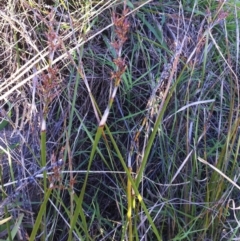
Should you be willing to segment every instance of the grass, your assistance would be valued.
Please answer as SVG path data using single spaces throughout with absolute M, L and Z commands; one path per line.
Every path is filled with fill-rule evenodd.
M 239 4 L 235 1 L 104 1 L 49 1 L 47 5 L 42 1 L 21 0 L 18 4 L 5 0 L 0 3 L 1 51 L 0 74 L 0 102 L 1 106 L 0 141 L 0 178 L 1 182 L 0 223 L 0 240 L 161 240 L 197 240 L 237 240 L 239 236 L 239 188 L 238 179 L 240 138 L 239 133 L 240 118 L 239 111 L 240 102 L 239 73 Z M 54 167 L 39 174 L 40 167 Z

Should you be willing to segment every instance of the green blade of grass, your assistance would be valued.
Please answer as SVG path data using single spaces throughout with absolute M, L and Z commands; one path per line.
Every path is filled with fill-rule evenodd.
M 40 225 L 43 217 L 46 212 L 46 209 L 47 203 L 51 194 L 52 190 L 53 189 L 48 189 L 44 196 L 44 199 L 43 203 L 42 203 L 37 217 L 32 231 L 31 234 L 29 241 L 33 241 L 36 240 L 36 236 Z M 46 229 L 46 225 L 47 225 L 45 222 L 45 231 Z

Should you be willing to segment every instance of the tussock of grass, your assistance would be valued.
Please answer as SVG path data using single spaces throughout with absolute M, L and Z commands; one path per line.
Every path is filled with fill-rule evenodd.
M 239 110 L 240 103 L 239 72 L 239 4 L 233 1 L 171 1 L 167 3 L 156 1 L 59 1 L 51 2 L 21 0 L 17 4 L 11 1 L 0 1 L 0 44 L 1 48 L 0 75 L 0 168 L 1 192 L 0 201 L 0 240 L 53 240 L 217 240 L 237 240 L 239 236 L 238 188 L 239 150 L 240 145 L 239 130 L 240 121 Z M 40 173 L 40 168 L 46 166 L 54 168 Z M 61 158 L 65 164 L 56 165 Z

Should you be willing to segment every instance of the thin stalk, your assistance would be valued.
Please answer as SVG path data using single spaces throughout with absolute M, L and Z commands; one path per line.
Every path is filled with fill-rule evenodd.
M 77 73 L 75 85 L 73 99 L 71 105 L 71 110 L 69 119 L 69 123 L 67 137 L 68 138 L 71 134 L 73 119 L 73 115 L 75 111 L 75 107 L 76 99 L 79 83 L 80 77 L 79 73 Z M 72 187 L 70 191 L 70 217 L 72 217 L 74 212 L 74 193 L 73 186 L 71 185 Z M 72 169 L 72 164 L 70 160 L 69 170 L 70 168 L 70 180 L 71 180 L 75 179 L 73 178 Z M 72 232 L 69 232 L 69 237 L 71 241 L 72 238 Z
M 172 65 L 172 71 L 171 71 L 167 82 L 167 86 L 162 99 L 161 105 L 159 106 L 159 110 L 157 115 L 157 119 L 154 125 L 154 127 L 147 144 L 145 152 L 140 169 L 139 168 L 138 174 L 136 179 L 136 183 L 137 187 L 138 187 L 141 181 L 142 177 L 148 158 L 151 149 L 156 135 L 161 122 L 168 103 L 172 94 L 176 87 L 178 81 L 176 81 L 170 91 L 170 88 L 174 74 L 177 69 L 177 67 L 182 49 L 183 43 L 180 48 L 175 54 Z M 184 39 L 183 42 L 184 44 Z
M 154 223 L 146 206 L 143 200 L 143 198 L 141 194 L 139 192 L 136 184 L 132 177 L 130 171 L 129 173 L 129 168 L 128 168 L 120 151 L 117 144 L 114 139 L 107 125 L 105 127 L 110 138 L 114 148 L 120 161 L 123 168 L 126 173 L 128 179 L 131 184 L 131 185 L 136 197 L 138 200 L 143 210 L 146 215 L 149 222 L 154 233 L 155 234 L 158 241 L 162 241 L 162 239 L 159 234 L 158 230 Z
M 133 202 L 132 197 L 132 185 L 130 180 L 128 177 L 127 182 L 127 195 L 128 205 L 127 216 L 129 231 L 128 237 L 129 241 L 132 241 L 133 240 L 132 227 L 132 200 Z M 132 170 L 130 166 L 129 169 L 129 173 L 132 173 Z
M 46 166 L 46 118 L 43 114 L 42 120 L 41 133 L 41 163 L 42 167 Z M 44 241 L 46 240 L 46 234 L 47 236 L 46 230 L 47 232 L 46 217 L 46 209 L 44 209 L 42 218 L 43 217 L 41 225 L 41 229 L 43 233 L 42 237 L 41 235 L 41 240 Z M 46 195 L 47 187 L 47 178 L 46 171 L 44 171 L 43 174 L 43 180 L 44 192 L 44 196 Z
M 37 232 L 41 223 L 41 219 L 42 220 L 44 215 L 46 212 L 46 206 L 52 191 L 52 189 L 48 189 L 46 193 L 45 192 L 44 200 L 42 204 L 38 213 L 38 215 L 33 228 L 29 241 L 34 241 L 36 238 Z

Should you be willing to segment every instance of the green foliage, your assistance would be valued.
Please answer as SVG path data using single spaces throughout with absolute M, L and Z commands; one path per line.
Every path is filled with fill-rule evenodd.
M 237 187 L 240 143 L 239 132 L 240 119 L 239 110 L 239 7 L 236 1 L 186 1 L 155 1 L 59 1 L 55 1 L 54 6 L 47 6 L 41 1 L 25 1 L 18 6 L 0 6 L 7 11 L 0 13 L 2 28 L 9 34 L 0 38 L 4 54 L 10 50 L 11 59 L 16 61 L 16 69 L 8 58 L 3 58 L 1 75 L 5 78 L 0 86 L 1 93 L 0 100 L 2 106 L 11 103 L 10 110 L 0 121 L 0 130 L 3 134 L 9 127 L 21 134 L 21 140 L 12 148 L 8 142 L 1 156 L 1 192 L 0 214 L 2 218 L 1 230 L 9 240 L 15 240 L 17 229 L 29 234 L 31 240 L 145 240 L 236 240 L 239 236 L 239 214 L 235 208 L 239 203 Z M 24 199 L 19 202 L 10 199 L 14 190 L 28 193 L 28 199 L 34 212 L 31 217 L 33 221 L 30 225 L 26 213 L 22 214 Z M 35 183 L 27 183 L 25 177 L 31 176 L 35 169 L 53 164 L 53 168 L 34 176 Z M 55 164 L 62 158 L 64 165 Z M 36 142 L 41 146 L 35 148 Z

